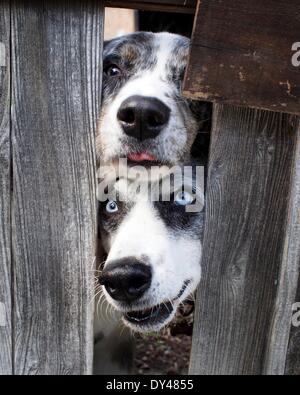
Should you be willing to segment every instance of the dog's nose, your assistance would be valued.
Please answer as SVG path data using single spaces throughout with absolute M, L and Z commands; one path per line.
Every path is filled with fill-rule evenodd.
M 123 102 L 118 112 L 117 117 L 125 133 L 130 136 L 142 141 L 148 139 L 152 139 L 158 136 L 160 133 L 168 123 L 170 118 L 170 108 L 158 99 L 149 97 L 133 96 Z
M 150 287 L 152 278 L 152 272 L 150 267 L 142 263 L 134 262 L 136 260 L 130 261 L 122 260 L 110 263 L 107 268 L 103 271 L 99 280 L 101 285 L 103 285 L 110 296 L 115 300 L 130 303 L 140 298 Z

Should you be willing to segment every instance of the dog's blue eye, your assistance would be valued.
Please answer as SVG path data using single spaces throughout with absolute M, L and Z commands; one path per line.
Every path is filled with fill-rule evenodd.
M 121 72 L 120 68 L 114 65 L 112 65 L 108 67 L 105 71 L 108 76 L 113 77 L 117 76 L 121 74 Z
M 107 203 L 106 210 L 109 214 L 112 214 L 118 212 L 118 206 L 116 202 L 114 201 L 110 201 Z
M 175 196 L 175 203 L 178 205 L 182 206 L 186 206 L 191 205 L 194 201 L 194 197 L 189 192 L 181 191 Z

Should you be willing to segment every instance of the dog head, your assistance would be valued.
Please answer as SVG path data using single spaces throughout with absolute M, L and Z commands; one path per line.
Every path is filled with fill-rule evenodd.
M 169 165 L 181 163 L 187 160 L 201 122 L 206 116 L 207 107 L 206 103 L 189 101 L 181 95 L 181 89 L 189 53 L 190 40 L 184 37 L 167 33 L 137 33 L 106 42 L 104 50 L 104 70 L 102 108 L 97 139 L 97 151 L 101 160 L 106 163 L 110 163 L 120 157 L 125 158 L 134 163 L 141 163 L 150 164 L 154 162 Z
M 108 257 L 100 277 L 100 283 L 103 287 L 103 291 L 109 303 L 122 313 L 124 323 L 135 331 L 143 332 L 158 331 L 174 319 L 178 306 L 197 288 L 201 275 L 200 261 L 202 252 L 201 239 L 204 221 L 204 198 L 202 189 L 194 185 L 190 178 L 184 177 L 184 182 L 173 179 L 169 199 L 159 193 L 157 201 L 149 198 L 149 189 L 141 187 L 137 194 L 136 185 L 129 185 L 126 179 L 118 180 L 114 186 L 117 198 L 109 199 L 105 202 L 100 203 L 99 215 L 101 238 Z M 197 210 L 188 210 L 194 206 L 197 200 Z

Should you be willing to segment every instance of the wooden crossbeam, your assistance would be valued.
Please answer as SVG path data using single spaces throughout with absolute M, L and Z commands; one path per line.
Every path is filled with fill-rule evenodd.
M 197 0 L 136 0 L 124 0 L 126 1 L 118 0 L 105 0 L 105 6 L 109 7 L 122 8 L 135 9 L 139 10 L 160 11 L 172 12 L 187 13 L 194 13 L 197 5 Z
M 191 98 L 236 105 L 289 113 L 300 114 L 300 53 L 297 57 L 297 48 L 300 49 L 300 37 L 299 33 L 300 19 L 300 7 L 299 0 L 267 0 L 263 1 L 257 0 L 250 1 L 238 0 L 223 1 L 217 0 L 200 0 L 193 37 L 191 56 L 184 89 L 184 93 Z

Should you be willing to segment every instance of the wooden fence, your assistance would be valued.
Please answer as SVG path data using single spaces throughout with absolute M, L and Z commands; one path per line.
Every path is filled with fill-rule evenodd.
M 94 138 L 101 97 L 101 58 L 103 15 L 103 5 L 101 1 L 38 1 L 3 1 L 0 6 L 0 40 L 5 46 L 5 66 L 0 68 L 1 93 L 0 100 L 0 217 L 0 298 L 1 308 L 0 347 L 0 374 L 82 374 L 91 373 L 93 339 L 91 294 L 93 281 L 92 271 L 95 253 L 96 218 Z
M 300 6 L 299 0 L 284 1 L 272 0 L 246 2 L 242 0 L 220 1 L 201 0 L 198 8 L 192 46 L 192 52 L 184 90 L 189 97 L 215 102 L 209 169 L 206 228 L 205 233 L 202 283 L 199 289 L 191 368 L 191 373 L 216 374 L 269 374 L 300 373 L 299 329 L 292 327 L 293 306 L 297 299 L 297 288 L 299 284 L 300 250 L 300 130 L 300 68 L 292 64 L 294 42 L 299 42 Z
M 101 98 L 101 55 L 103 36 L 103 9 L 105 5 L 183 12 L 195 12 L 196 1 L 177 0 L 143 1 L 59 0 L 3 0 L 0 5 L 0 348 L 0 374 L 92 374 L 92 306 L 89 302 L 93 288 L 92 270 L 95 253 L 95 146 L 94 139 Z M 246 2 L 239 0 L 218 1 L 202 0 L 198 5 L 191 55 L 184 91 L 187 96 L 215 102 L 209 169 L 207 212 L 204 246 L 203 279 L 199 289 L 190 374 L 300 374 L 300 329 L 291 325 L 294 302 L 300 301 L 299 271 L 300 263 L 300 69 L 291 64 L 292 44 L 299 41 L 300 0 L 273 0 Z

